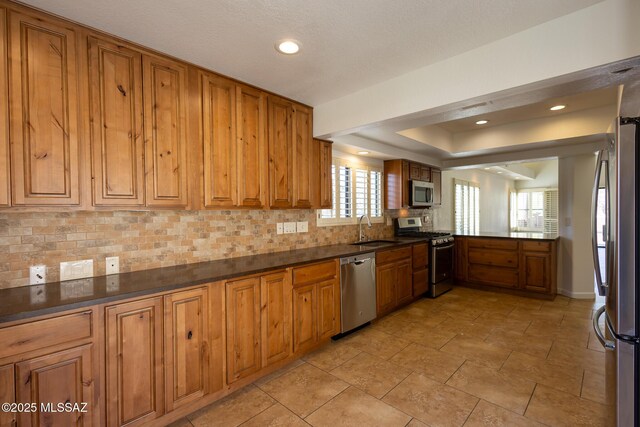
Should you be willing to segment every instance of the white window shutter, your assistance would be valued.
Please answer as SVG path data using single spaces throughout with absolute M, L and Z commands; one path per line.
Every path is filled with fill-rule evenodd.
M 544 233 L 558 233 L 558 189 L 548 189 L 544 191 Z

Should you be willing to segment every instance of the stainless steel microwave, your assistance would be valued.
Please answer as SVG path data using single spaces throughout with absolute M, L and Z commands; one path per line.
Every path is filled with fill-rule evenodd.
M 417 180 L 410 180 L 410 207 L 429 207 L 433 205 L 434 186 L 433 183 Z

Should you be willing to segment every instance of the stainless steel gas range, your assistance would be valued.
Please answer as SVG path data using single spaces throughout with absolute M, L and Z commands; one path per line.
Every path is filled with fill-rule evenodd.
M 434 298 L 452 289 L 454 261 L 454 238 L 450 233 L 442 232 L 421 231 L 422 222 L 420 217 L 407 217 L 405 218 L 397 218 L 394 223 L 395 227 L 395 235 L 398 237 L 403 237 L 424 238 L 428 240 L 429 246 L 428 254 L 429 260 L 429 272 L 428 276 L 429 284 L 429 296 Z

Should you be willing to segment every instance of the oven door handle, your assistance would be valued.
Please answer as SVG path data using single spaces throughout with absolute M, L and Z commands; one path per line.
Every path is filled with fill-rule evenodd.
M 434 251 L 437 251 L 447 249 L 453 248 L 456 245 L 454 244 L 449 244 L 451 245 L 441 246 L 435 246 L 433 247 Z

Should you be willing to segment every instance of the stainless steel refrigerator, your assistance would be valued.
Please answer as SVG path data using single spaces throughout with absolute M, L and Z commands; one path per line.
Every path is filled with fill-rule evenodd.
M 606 353 L 606 387 L 607 405 L 610 412 L 608 418 L 610 425 L 623 427 L 640 425 L 639 411 L 640 299 L 638 250 L 639 240 L 639 204 L 640 126 L 640 81 L 624 85 L 620 102 L 620 116 L 615 121 L 607 148 L 598 153 L 593 200 L 592 232 L 596 285 L 601 296 L 605 296 L 606 304 L 595 312 L 593 320 L 594 330 Z M 598 221 L 597 209 L 598 195 L 604 198 L 605 221 Z M 598 248 L 598 240 L 602 241 Z

